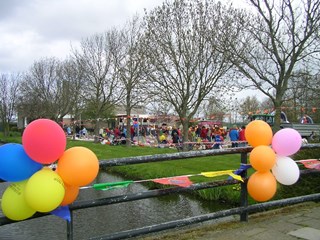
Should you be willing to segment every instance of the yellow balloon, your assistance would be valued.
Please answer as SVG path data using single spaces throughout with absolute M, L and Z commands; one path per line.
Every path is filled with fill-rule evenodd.
M 246 139 L 251 146 L 254 147 L 261 145 L 270 145 L 272 141 L 273 133 L 271 127 L 265 122 L 261 120 L 254 120 L 248 124 L 245 131 L 245 135 Z
M 49 212 L 57 208 L 61 203 L 64 197 L 65 193 L 64 183 L 58 174 L 52 170 L 48 168 L 44 168 L 37 172 L 30 177 L 26 185 L 25 193 L 25 197 L 26 201 L 31 207 L 37 211 L 42 212 Z
M 4 215 L 8 218 L 12 220 L 17 221 L 24 220 L 34 215 L 36 211 L 27 204 L 24 197 L 27 180 L 23 180 L 25 181 L 17 182 L 13 183 L 7 187 L 2 196 L 1 205 L 2 210 Z

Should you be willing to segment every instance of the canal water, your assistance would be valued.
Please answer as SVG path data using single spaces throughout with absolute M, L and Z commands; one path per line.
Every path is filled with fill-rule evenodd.
M 110 233 L 132 229 L 184 218 L 216 211 L 222 208 L 217 203 L 200 201 L 182 194 L 176 194 L 174 195 L 140 200 L 132 202 L 122 203 L 73 211 L 74 223 L 74 239 L 87 239 Z M 17 223 L 0 226 L 0 240 L 37 240 L 41 239 L 60 240 L 67 238 L 66 221 L 56 216 L 51 215 L 44 217 L 18 222 Z M 125 188 L 105 191 L 90 189 L 82 189 L 76 201 L 83 200 L 110 197 L 125 194 L 130 194 L 148 190 L 146 187 L 140 184 L 132 184 Z M 100 172 L 95 182 L 115 182 L 129 180 L 104 172 Z M 3 192 L 9 183 L 0 183 L 0 191 L 1 197 Z M 0 210 L 0 215 L 3 215 Z

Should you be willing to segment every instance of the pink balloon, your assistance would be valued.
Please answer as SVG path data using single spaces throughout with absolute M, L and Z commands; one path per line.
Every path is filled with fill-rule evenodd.
M 302 143 L 302 138 L 298 131 L 294 129 L 290 128 L 284 128 L 274 134 L 272 141 L 272 147 L 275 152 L 280 156 L 289 156 L 294 154 L 300 150 Z
M 28 156 L 35 161 L 44 164 L 50 164 L 59 159 L 60 156 L 64 153 L 66 146 L 66 137 L 64 132 L 60 125 L 53 121 L 48 119 L 39 119 L 30 123 L 26 128 L 22 136 L 22 144 Z

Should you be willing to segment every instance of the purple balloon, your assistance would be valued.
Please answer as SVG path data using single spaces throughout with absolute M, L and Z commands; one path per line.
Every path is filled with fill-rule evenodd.
M 290 128 L 284 128 L 274 134 L 272 141 L 272 147 L 275 152 L 280 156 L 289 156 L 294 154 L 300 150 L 302 143 L 302 138 L 299 132 L 294 129 Z

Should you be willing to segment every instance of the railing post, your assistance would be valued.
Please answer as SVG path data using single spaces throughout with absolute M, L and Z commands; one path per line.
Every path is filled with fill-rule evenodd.
M 240 195 L 241 201 L 241 207 L 247 207 L 248 205 L 248 196 L 247 187 L 247 183 L 246 181 L 243 183 L 241 183 L 241 197 Z M 240 213 L 240 221 L 248 221 L 248 213 L 247 211 Z M 247 164 L 247 152 L 242 152 L 241 155 L 241 164 Z M 242 178 L 246 178 L 247 176 L 247 170 L 246 170 L 242 172 L 241 175 Z
M 73 212 L 70 208 L 70 221 L 67 221 L 67 239 L 69 240 L 73 240 Z

